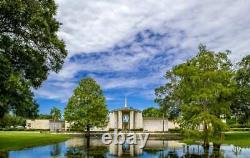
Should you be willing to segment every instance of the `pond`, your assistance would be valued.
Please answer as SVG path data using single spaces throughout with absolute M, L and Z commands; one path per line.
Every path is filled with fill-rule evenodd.
M 87 157 L 106 157 L 108 158 L 123 157 L 154 158 L 180 158 L 184 157 L 193 158 L 199 157 L 228 158 L 232 158 L 236 157 L 239 158 L 250 158 L 250 148 L 241 148 L 237 146 L 231 145 L 221 145 L 219 150 L 214 149 L 211 147 L 206 153 L 201 145 L 187 145 L 178 141 L 149 140 L 148 140 L 144 149 L 140 149 L 138 145 L 130 145 L 126 144 L 120 145 L 116 145 L 112 144 L 108 145 L 104 145 L 100 139 L 95 138 L 91 139 L 90 144 L 91 147 L 87 150 L 85 145 L 86 143 L 86 139 L 80 137 L 76 137 L 68 140 L 64 142 L 56 144 L 37 147 L 30 148 L 17 151 L 11 151 L 3 153 L 4 152 L 0 153 L 0 158 L 45 158 L 56 157 L 60 158 Z

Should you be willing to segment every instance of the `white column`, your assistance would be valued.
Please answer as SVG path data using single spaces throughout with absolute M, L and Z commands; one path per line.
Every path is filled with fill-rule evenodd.
M 115 112 L 113 112 L 113 129 L 116 129 L 117 127 L 117 113 Z
M 142 113 L 140 112 L 138 112 L 138 128 L 141 129 L 143 128 L 143 120 Z
M 113 114 L 113 122 L 112 126 L 114 126 L 111 128 L 116 129 L 118 128 L 118 112 L 114 111 Z
M 118 111 L 118 129 L 122 129 L 122 112 L 120 111 Z
M 130 129 L 134 129 L 134 111 L 130 111 Z

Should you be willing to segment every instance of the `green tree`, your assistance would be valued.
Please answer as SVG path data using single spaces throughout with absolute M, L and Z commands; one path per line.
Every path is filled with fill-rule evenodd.
M 165 85 L 161 87 L 161 94 L 157 95 L 159 100 L 166 100 L 168 108 L 174 106 L 179 106 L 181 110 L 181 114 L 179 119 L 181 127 L 185 130 L 192 131 L 199 133 L 198 129 L 202 127 L 201 137 L 204 142 L 204 146 L 208 148 L 209 139 L 219 140 L 221 133 L 226 128 L 226 124 L 221 121 L 221 116 L 229 114 L 230 110 L 230 107 L 235 90 L 234 72 L 232 70 L 232 65 L 228 57 L 228 52 L 221 52 L 217 53 L 207 50 L 204 45 L 199 45 L 199 54 L 184 63 L 176 66 L 166 73 L 165 77 L 169 82 Z
M 22 117 L 12 115 L 8 114 L 5 114 L 3 118 L 3 119 L 0 120 L 0 127 L 5 128 L 7 128 L 14 127 L 14 128 L 18 126 L 22 126 L 24 127 L 26 123 L 26 120 Z
M 91 126 L 101 127 L 105 125 L 106 125 L 107 121 L 108 110 L 107 110 L 105 98 L 102 91 L 100 86 L 97 84 L 95 80 L 89 77 L 88 78 L 82 79 L 79 84 L 79 86 L 75 89 L 73 94 L 71 98 L 69 100 L 66 108 L 65 109 L 64 117 L 68 122 L 73 123 L 73 127 L 85 129 L 86 127 L 88 134 Z
M 60 109 L 59 109 L 55 107 L 54 106 L 51 110 L 50 114 L 53 121 L 57 121 L 61 119 L 61 113 Z
M 29 109 L 31 114 L 32 110 L 37 111 L 37 105 L 33 99 L 33 95 L 30 89 L 33 88 L 38 88 L 47 77 L 50 71 L 58 72 L 62 68 L 63 61 L 67 54 L 65 47 L 64 42 L 58 38 L 57 33 L 60 23 L 55 19 L 56 11 L 56 6 L 54 0 L 2 0 L 0 3 L 0 101 L 0 118 L 4 116 L 4 113 L 10 111 L 17 112 L 18 115 L 22 115 L 22 108 L 25 112 Z
M 51 110 L 50 114 L 53 121 L 53 130 L 56 131 L 56 121 L 60 120 L 61 118 L 61 113 L 60 109 L 59 109 L 55 107 L 54 106 Z
M 178 102 L 171 98 L 170 92 L 167 96 L 166 93 L 165 89 L 171 89 L 167 86 L 170 86 L 171 83 L 167 83 L 165 86 L 161 86 L 161 87 L 155 89 L 155 93 L 156 97 L 155 102 L 159 104 L 160 108 L 160 109 L 164 115 L 165 116 L 170 120 L 177 120 L 180 114 L 180 110 L 181 110 L 179 105 Z
M 244 57 L 241 62 L 238 63 L 238 68 L 235 79 L 236 79 L 237 83 L 237 93 L 236 93 L 232 108 L 232 111 L 234 115 L 237 119 L 239 123 L 243 124 L 249 121 L 250 117 L 250 55 L 249 55 L 245 57 Z
M 46 114 L 39 114 L 37 118 L 40 119 L 52 119 L 51 115 L 49 114 L 50 115 Z
M 160 111 L 161 110 L 153 107 L 149 107 L 149 108 L 143 110 L 142 115 L 143 113 L 143 117 L 150 117 L 159 118 L 163 116 L 163 113 Z

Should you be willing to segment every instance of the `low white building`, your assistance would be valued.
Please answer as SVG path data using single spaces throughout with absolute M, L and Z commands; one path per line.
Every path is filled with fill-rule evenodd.
M 47 119 L 36 119 L 32 120 L 26 120 L 26 129 L 33 129 L 42 130 L 57 131 L 61 131 L 65 130 L 65 122 L 63 121 L 55 121 Z
M 122 108 L 115 109 L 109 112 L 109 121 L 107 126 L 102 128 L 93 127 L 92 126 L 91 131 L 110 131 L 114 130 L 135 131 L 156 132 L 160 132 L 167 131 L 170 129 L 179 128 L 178 124 L 175 123 L 166 119 L 158 118 L 144 118 L 142 115 L 142 111 L 127 106 L 126 100 L 125 102 L 125 106 Z M 26 123 L 26 128 L 29 129 L 49 130 L 52 131 L 69 131 L 70 129 L 71 124 L 67 122 L 61 121 L 57 121 L 55 122 L 51 120 L 27 120 Z

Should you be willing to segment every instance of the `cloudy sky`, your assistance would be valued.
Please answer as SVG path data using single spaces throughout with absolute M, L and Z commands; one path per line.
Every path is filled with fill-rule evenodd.
M 197 46 L 201 43 L 206 44 L 209 49 L 216 51 L 231 50 L 230 58 L 235 62 L 239 60 L 244 56 L 250 53 L 250 0 L 192 0 L 188 1 L 184 0 L 146 0 L 142 1 L 138 0 L 71 0 L 57 0 L 58 8 L 57 19 L 63 24 L 58 35 L 65 41 L 69 54 L 61 71 L 57 74 L 51 73 L 48 79 L 35 93 L 36 98 L 40 106 L 40 113 L 49 113 L 51 107 L 56 106 L 62 110 L 65 108 L 68 99 L 81 78 L 88 76 L 94 77 L 103 89 L 106 97 L 108 108 L 112 109 L 120 107 L 124 104 L 124 97 L 127 96 L 129 105 L 135 108 L 142 109 L 152 106 L 157 106 L 154 102 L 154 89 L 159 86 L 165 83 L 163 76 L 165 72 L 175 65 L 184 61 L 197 53 Z

